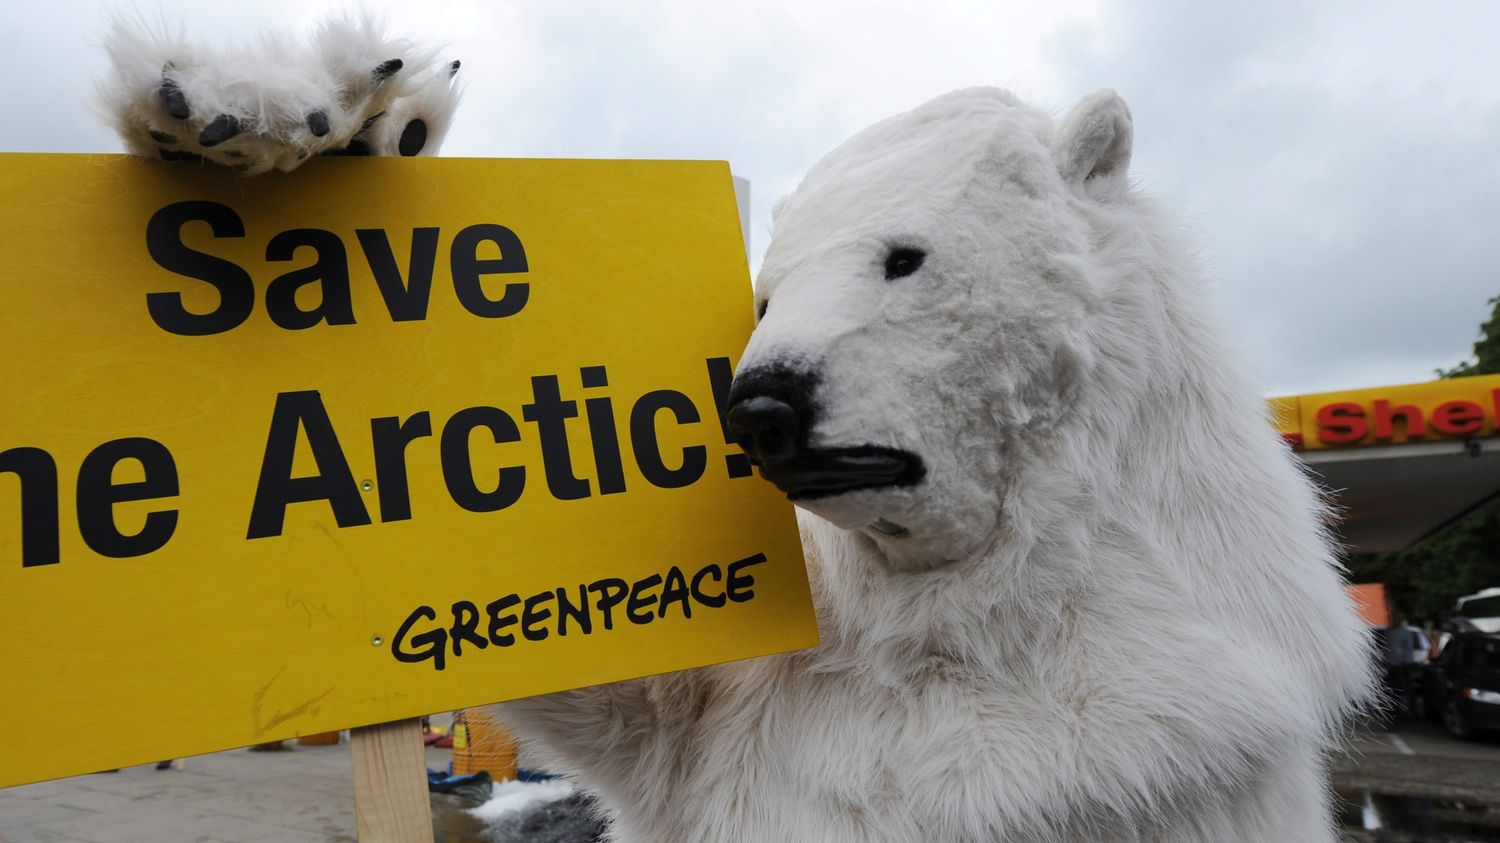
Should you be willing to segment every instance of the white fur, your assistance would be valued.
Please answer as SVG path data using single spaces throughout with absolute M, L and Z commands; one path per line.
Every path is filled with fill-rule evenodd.
M 400 134 L 410 120 L 420 118 L 427 124 L 427 140 L 419 155 L 436 155 L 459 100 L 451 62 L 438 60 L 435 52 L 404 40 L 386 38 L 372 18 L 338 19 L 325 23 L 306 43 L 270 33 L 247 45 L 205 47 L 187 39 L 180 27 L 152 26 L 128 18 L 117 18 L 105 42 L 111 67 L 98 86 L 102 107 L 132 154 L 151 157 L 187 152 L 252 175 L 273 169 L 292 170 L 313 155 L 344 149 L 357 139 L 377 155 L 397 155 Z M 196 141 L 205 126 L 223 113 L 239 119 L 244 129 L 231 139 L 207 148 Z M 158 93 L 167 77 L 179 87 L 191 112 L 186 120 L 171 116 Z M 317 110 L 328 116 L 329 133 L 319 138 L 311 130 L 307 116 Z M 398 58 L 403 68 L 383 81 L 374 74 L 376 66 Z M 172 137 L 176 141 L 165 143 L 152 137 L 152 131 Z M 365 130 L 366 120 L 383 115 Z
M 477 807 L 465 811 L 479 820 L 491 823 L 504 818 L 522 814 L 539 806 L 567 798 L 575 791 L 574 783 L 562 780 L 550 780 L 538 782 L 528 782 L 507 780 L 495 784 L 487 801 Z
M 889 445 L 922 455 L 928 477 L 916 486 L 852 492 L 807 503 L 801 519 L 823 641 L 815 650 L 509 703 L 504 715 L 606 799 L 621 841 L 1327 841 L 1335 839 L 1323 758 L 1343 717 L 1371 687 L 1364 631 L 1344 593 L 1313 488 L 1280 442 L 1205 310 L 1199 269 L 1159 210 L 1129 184 L 1130 113 L 1111 91 L 1089 97 L 1060 124 L 1002 91 L 981 89 L 953 93 L 864 131 L 822 160 L 778 210 L 775 235 L 756 286 L 769 306 L 740 363 L 741 373 L 786 360 L 817 370 L 822 418 L 811 439 L 816 446 Z M 916 275 L 885 281 L 881 261 L 891 245 L 921 247 L 928 257 Z M 908 529 L 899 539 L 867 526 L 881 518 Z

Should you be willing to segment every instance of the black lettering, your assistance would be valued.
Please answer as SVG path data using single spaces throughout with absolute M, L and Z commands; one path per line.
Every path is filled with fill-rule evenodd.
M 341 528 L 372 523 L 318 391 L 279 392 L 275 405 L 249 523 L 247 539 L 281 535 L 287 507 L 290 503 L 326 500 L 330 504 L 337 524 Z M 304 430 L 319 473 L 309 477 L 290 477 L 299 430 Z
M 381 229 L 357 229 L 356 234 L 393 322 L 416 321 L 426 319 L 440 230 L 434 226 L 413 229 L 412 247 L 407 278 L 404 282 L 385 231 Z
M 605 630 L 612 630 L 612 609 L 623 601 L 629 592 L 629 585 L 621 578 L 606 578 L 587 585 L 588 590 L 599 595 L 595 605 L 603 615 L 603 625 Z
M 705 578 L 711 578 L 716 584 L 721 583 L 723 579 L 721 570 L 717 564 L 713 564 L 698 571 L 693 577 L 691 583 L 691 592 L 696 601 L 712 608 L 722 607 L 726 602 L 726 597 L 722 592 L 715 594 L 707 594 L 702 589 L 702 583 Z
M 181 336 L 201 336 L 221 333 L 242 324 L 253 311 L 255 290 L 253 281 L 245 270 L 232 262 L 191 249 L 182 242 L 181 229 L 190 221 L 208 222 L 214 238 L 245 237 L 244 221 L 230 208 L 215 202 L 192 200 L 170 204 L 157 211 L 148 222 L 146 233 L 147 251 L 155 263 L 174 274 L 206 282 L 218 291 L 220 298 L 217 308 L 206 314 L 192 313 L 185 308 L 181 293 L 152 292 L 146 295 L 147 308 L 153 321 L 164 330 Z
M 0 453 L 0 473 L 15 473 L 20 481 L 21 529 L 21 565 L 25 567 L 55 564 L 60 561 L 58 478 L 55 461 L 47 451 L 34 447 L 15 447 Z
M 407 446 L 417 438 L 432 435 L 429 412 L 422 411 L 403 421 L 394 416 L 371 419 L 371 429 L 381 522 L 388 522 L 411 519 L 411 512 L 406 453 Z
M 535 423 L 538 430 L 549 492 L 559 500 L 573 500 L 588 497 L 590 493 L 589 481 L 575 477 L 567 437 L 566 420 L 577 417 L 578 413 L 576 401 L 562 401 L 557 376 L 532 377 L 533 403 L 522 406 L 523 420 Z
M 473 314 L 487 318 L 504 318 L 518 313 L 528 301 L 530 284 L 523 282 L 505 283 L 500 300 L 489 299 L 485 294 L 481 276 L 489 274 L 518 274 L 528 272 L 527 258 L 520 239 L 507 227 L 491 224 L 479 224 L 462 229 L 455 238 L 451 248 L 450 262 L 453 284 L 460 303 Z M 493 243 L 502 255 L 497 259 L 480 259 L 478 255 L 479 245 L 486 242 Z
M 622 459 L 611 399 L 607 397 L 587 398 L 585 405 L 600 495 L 620 493 L 626 491 Z M 595 388 L 608 386 L 607 373 L 605 366 L 584 367 L 581 371 L 582 383 L 585 388 Z
M 701 445 L 684 448 L 681 467 L 671 470 L 664 464 L 657 436 L 655 420 L 657 412 L 664 409 L 670 410 L 679 424 L 700 422 L 698 411 L 688 395 L 672 390 L 657 390 L 643 395 L 631 409 L 630 432 L 636 461 L 642 473 L 653 485 L 663 488 L 680 488 L 694 483 L 703 475 L 707 460 L 707 448 Z
M 333 232 L 312 228 L 288 230 L 275 235 L 266 246 L 266 260 L 272 262 L 292 261 L 298 248 L 311 247 L 316 257 L 312 264 L 281 275 L 272 281 L 266 289 L 266 309 L 273 323 L 287 330 L 303 330 L 324 322 L 330 325 L 354 324 L 347 255 L 343 242 Z M 302 310 L 295 298 L 300 288 L 319 281 L 319 301 L 312 310 Z
M 748 458 L 738 446 L 727 425 L 728 400 L 734 373 L 728 357 L 718 357 L 706 359 L 710 383 L 715 402 L 724 441 L 734 447 L 734 452 L 725 456 L 727 474 L 731 478 L 749 477 L 754 473 Z
M 172 536 L 178 521 L 178 510 L 160 510 L 149 512 L 140 531 L 132 535 L 121 534 L 114 517 L 114 503 L 173 497 L 179 494 L 179 481 L 173 457 L 164 445 L 150 438 L 135 437 L 115 440 L 102 444 L 86 456 L 80 468 L 76 490 L 77 515 L 80 532 L 86 544 L 101 556 L 116 558 L 141 556 L 159 550 Z M 116 465 L 127 458 L 140 462 L 144 472 L 144 480 L 130 483 L 114 483 L 112 479 Z
M 559 587 L 556 591 L 556 596 L 558 607 L 558 636 L 567 636 L 567 624 L 570 617 L 577 622 L 582 634 L 590 634 L 592 629 L 587 590 L 585 586 L 579 585 L 580 600 L 576 605 L 568 597 L 566 588 Z
M 521 436 L 518 427 L 508 414 L 498 408 L 481 406 L 460 410 L 445 424 L 440 441 L 440 459 L 444 481 L 453 500 L 464 509 L 474 512 L 489 512 L 503 509 L 515 503 L 524 491 L 525 469 L 518 465 L 498 469 L 495 489 L 487 492 L 480 489 L 475 481 L 470 446 L 471 433 L 478 427 L 489 429 L 495 444 L 518 442 Z
M 646 624 L 653 620 L 653 613 L 648 609 L 657 599 L 654 593 L 648 591 L 662 582 L 662 577 L 659 573 L 636 581 L 632 586 L 626 608 L 626 617 L 634 624 Z
M 729 564 L 727 568 L 727 582 L 726 593 L 729 600 L 736 602 L 746 602 L 754 597 L 754 575 L 740 573 L 743 569 L 766 562 L 766 557 L 762 552 L 753 556 L 741 559 Z
M 514 635 L 500 632 L 506 627 L 517 624 L 517 617 L 511 613 L 501 614 L 520 604 L 520 598 L 515 594 L 509 594 L 486 605 L 486 614 L 489 622 L 487 633 L 490 642 L 499 647 L 508 647 L 514 644 L 515 640 Z
M 489 646 L 489 641 L 484 637 L 479 635 L 476 630 L 479 620 L 479 612 L 474 603 L 466 600 L 460 600 L 451 605 L 453 620 L 449 633 L 454 657 L 461 657 L 461 643 L 466 640 L 482 650 Z
M 541 603 L 554 599 L 554 593 L 550 591 L 532 595 L 524 600 L 521 623 L 522 636 L 531 641 L 542 641 L 548 636 L 548 629 L 533 629 L 534 625 L 546 621 L 552 614 L 550 609 L 538 608 Z
M 413 625 L 419 620 L 436 620 L 437 614 L 431 607 L 423 605 L 416 608 L 403 622 L 391 642 L 391 654 L 399 661 L 405 663 L 419 663 L 430 658 L 436 671 L 442 671 L 445 667 L 445 654 L 447 635 L 443 628 L 438 627 L 411 638 L 412 643 L 423 647 L 416 651 L 403 650 L 402 646 Z
M 667 573 L 659 603 L 658 612 L 658 617 L 665 618 L 669 604 L 673 602 L 679 602 L 685 618 L 691 619 L 690 595 L 686 580 L 681 570 L 677 566 L 672 566 Z

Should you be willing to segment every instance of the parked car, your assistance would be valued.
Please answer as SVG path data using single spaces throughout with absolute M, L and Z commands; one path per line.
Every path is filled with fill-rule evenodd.
M 1458 598 L 1453 613 L 1453 620 L 1464 627 L 1487 633 L 1500 633 L 1500 587 L 1486 588 L 1474 594 Z
M 1455 737 L 1467 738 L 1477 731 L 1500 730 L 1500 634 L 1471 631 L 1459 631 L 1454 633 L 1438 657 L 1427 666 L 1421 705 L 1427 715 L 1441 720 L 1447 731 Z

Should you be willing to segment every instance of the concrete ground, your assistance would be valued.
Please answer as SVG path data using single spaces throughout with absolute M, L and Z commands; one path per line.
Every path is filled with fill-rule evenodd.
M 1457 740 L 1449 736 L 1439 724 L 1404 719 L 1399 721 L 1391 731 L 1365 731 L 1356 736 L 1352 749 L 1357 754 L 1392 754 L 1416 757 L 1436 757 L 1500 762 L 1500 733 L 1484 735 L 1472 740 Z
M 0 843 L 321 843 L 356 840 L 349 745 L 296 747 L 281 752 L 232 751 L 186 759 L 181 768 L 162 771 L 146 766 L 0 790 Z M 1351 840 L 1374 843 L 1406 843 L 1410 841 L 1500 841 L 1500 806 L 1500 779 L 1500 737 L 1458 742 L 1431 724 L 1402 722 L 1392 732 L 1364 731 L 1334 763 L 1334 785 L 1347 801 L 1344 817 Z M 436 843 L 481 843 L 480 824 L 462 812 L 463 805 L 453 797 L 435 796 L 434 827 Z M 443 769 L 451 761 L 451 750 L 427 749 L 428 767 Z
M 180 769 L 160 770 L 144 766 L 0 790 L 0 843 L 324 843 L 357 840 L 348 738 L 337 746 L 300 746 L 288 741 L 289 750 L 271 752 L 231 751 L 185 759 Z M 434 800 L 435 837 L 438 843 L 479 843 L 480 824 L 461 812 L 458 799 L 438 795 Z M 428 767 L 447 768 L 452 750 L 427 748 Z
M 1500 736 L 1487 736 L 1467 741 L 1454 740 L 1435 724 L 1401 721 L 1391 731 L 1369 731 L 1358 734 L 1347 751 L 1333 760 L 1333 784 L 1344 801 L 1343 820 L 1350 840 L 1360 843 L 1474 843 L 1478 841 L 1500 841 Z
M 1448 736 L 1437 724 L 1403 721 L 1390 731 L 1366 731 L 1357 736 L 1345 753 L 1334 761 L 1334 782 L 1343 788 L 1444 800 L 1480 802 L 1500 806 L 1500 735 L 1487 735 L 1471 740 L 1457 740 Z

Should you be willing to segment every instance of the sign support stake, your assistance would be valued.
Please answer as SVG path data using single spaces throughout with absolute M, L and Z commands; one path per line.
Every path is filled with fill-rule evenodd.
M 358 840 L 362 843 L 432 843 L 434 838 L 420 717 L 350 729 Z

